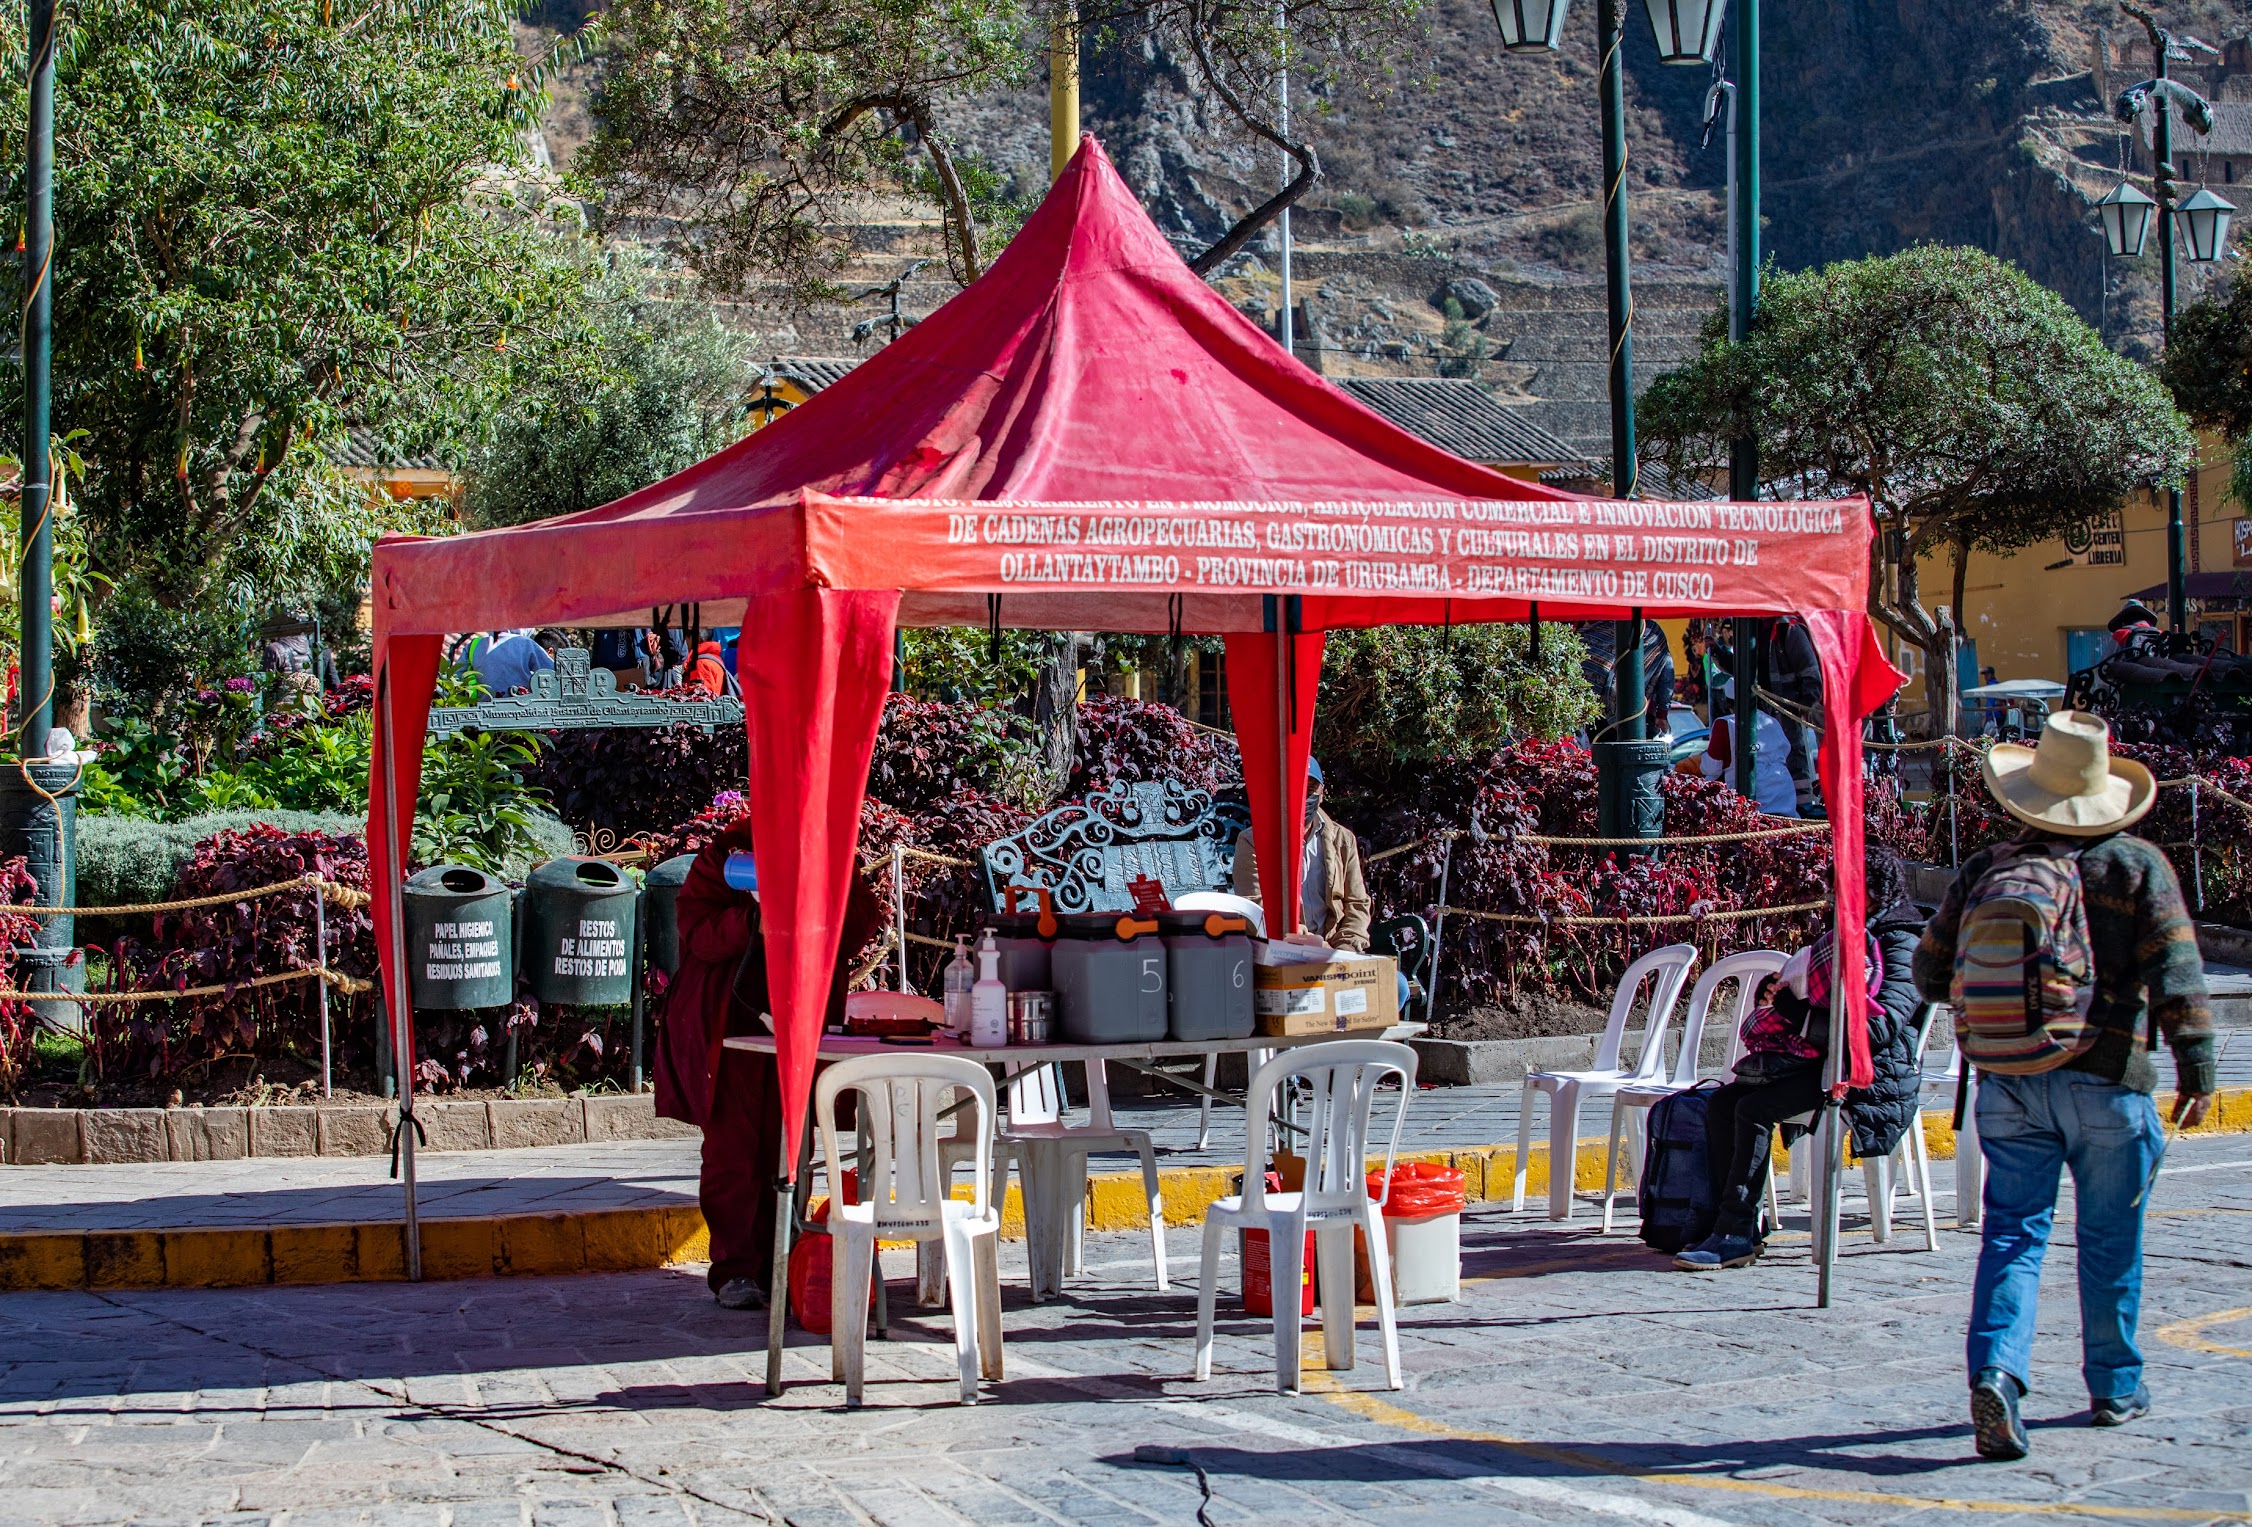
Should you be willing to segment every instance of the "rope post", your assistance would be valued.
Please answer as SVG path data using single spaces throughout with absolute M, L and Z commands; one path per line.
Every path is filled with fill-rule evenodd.
M 319 1026 L 320 1024 L 322 1094 L 324 1098 L 332 1097 L 332 1046 L 325 918 L 326 884 L 315 886 L 314 909 Z
M 646 890 L 644 886 L 636 888 L 634 928 L 629 968 L 632 972 L 630 1048 L 630 1090 L 637 1094 L 645 1090 L 644 1038 L 645 1034 L 645 979 L 643 969 L 645 950 L 645 908 Z
M 1445 837 L 1440 870 L 1437 905 L 1434 912 L 1429 980 L 1430 990 L 1427 996 L 1427 1015 L 1434 1023 L 1438 1018 L 1442 938 L 1448 901 L 1452 849 L 1456 836 L 1451 832 Z
M 904 908 L 904 852 L 901 846 L 895 844 L 891 851 L 892 871 L 892 906 L 898 975 L 897 991 L 905 995 L 911 991 L 908 969 L 908 946 Z
M 1940 763 L 1947 778 L 1950 849 L 1950 868 L 1960 869 L 1958 802 L 1956 798 L 1956 780 L 1952 765 L 1952 748 L 1943 745 L 1940 751 Z
M 2200 790 L 2200 778 L 2193 774 L 2189 779 L 2193 896 L 2192 907 L 2195 912 L 2203 912 L 2202 871 L 2202 849 L 2199 822 Z

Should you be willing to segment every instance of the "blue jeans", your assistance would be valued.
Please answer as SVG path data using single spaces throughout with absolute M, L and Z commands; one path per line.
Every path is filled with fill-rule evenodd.
M 2053 1225 L 2061 1168 L 2070 1168 L 2076 1194 L 2074 1230 L 2083 1344 L 2083 1374 L 2091 1400 L 2131 1396 L 2140 1384 L 2143 1362 L 2135 1340 L 2142 1280 L 2141 1256 L 2145 1190 L 2163 1152 L 2163 1132 L 2151 1097 L 2084 1072 L 2064 1070 L 2029 1076 L 1980 1075 L 1976 1124 L 1986 1167 L 1982 1246 L 1974 1283 L 1966 1353 L 1971 1378 L 1985 1367 L 2000 1368 L 2028 1387 L 2039 1277 Z

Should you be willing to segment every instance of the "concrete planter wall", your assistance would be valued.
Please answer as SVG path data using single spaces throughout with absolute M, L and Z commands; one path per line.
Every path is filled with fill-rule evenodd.
M 12 1164 L 111 1164 L 308 1156 L 381 1156 L 389 1153 L 393 1111 L 385 1106 L 336 1104 L 298 1107 L 129 1109 L 0 1108 L 0 1162 Z M 427 1151 L 464 1151 L 657 1138 L 695 1138 L 695 1128 L 655 1116 L 653 1095 L 643 1093 L 523 1099 L 417 1101 L 416 1114 L 428 1135 Z

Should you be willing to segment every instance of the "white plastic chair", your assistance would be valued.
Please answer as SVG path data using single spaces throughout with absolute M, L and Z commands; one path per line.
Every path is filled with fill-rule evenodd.
M 1700 1075 L 1700 1054 L 1705 1030 L 1710 1026 L 1713 998 L 1720 987 L 1732 981 L 1736 984 L 1723 1018 L 1731 1038 L 1722 1073 L 1731 1069 L 1741 1046 L 1741 1028 L 1763 978 L 1781 970 L 1788 957 L 1775 950 L 1754 950 L 1726 956 L 1702 973 L 1690 994 L 1673 1071 L 1667 1079 L 1626 1085 L 1614 1092 L 1601 1226 L 1604 1235 L 1612 1232 L 1622 1130 L 1630 1133 L 1629 1154 L 1637 1181 L 1644 1156 L 1647 1112 L 1658 1100 L 1696 1085 Z
M 1262 905 L 1252 899 L 1228 892 L 1198 891 L 1185 893 L 1173 900 L 1173 908 L 1185 911 L 1215 911 L 1243 916 L 1249 920 L 1253 937 L 1262 939 L 1266 936 Z M 1213 1099 L 1210 1095 L 1216 1084 L 1218 1055 L 1214 1053 L 1204 1056 L 1202 1082 L 1205 1092 L 1201 1097 L 1197 1148 L 1204 1151 L 1209 1145 Z M 1260 1048 L 1246 1051 L 1246 1067 L 1253 1071 L 1273 1055 L 1273 1049 Z
M 1387 1383 L 1393 1390 L 1402 1387 L 1391 1278 L 1381 1201 L 1369 1199 L 1366 1187 L 1370 1119 L 1377 1087 L 1386 1077 L 1397 1077 L 1401 1094 L 1384 1153 L 1386 1200 L 1401 1127 L 1418 1068 L 1415 1052 L 1404 1044 L 1378 1040 L 1340 1040 L 1294 1049 L 1264 1063 L 1250 1077 L 1247 1101 L 1250 1122 L 1242 1193 L 1221 1198 L 1208 1207 L 1203 1237 L 1194 1377 L 1210 1379 L 1218 1265 L 1224 1232 L 1229 1228 L 1265 1230 L 1269 1240 L 1277 1392 L 1296 1393 L 1299 1387 L 1303 1241 L 1310 1229 L 1316 1236 L 1318 1287 L 1327 1368 L 1348 1371 L 1353 1363 L 1356 1227 L 1366 1239 Z M 1310 1094 L 1304 1155 L 1307 1176 L 1303 1191 L 1270 1193 L 1265 1190 L 1266 1138 L 1277 1091 L 1293 1079 L 1304 1082 Z
M 1927 1145 L 1921 1123 L 1926 1089 L 1941 1083 L 1951 1107 L 1958 1054 L 1951 1055 L 1949 1067 L 1937 1074 L 1924 1071 L 1924 1055 L 1932 1031 L 1949 1012 L 1944 1004 L 1926 1004 L 1919 1016 L 1913 1051 L 1919 1082 L 1914 1112 L 1907 1130 L 1889 1155 L 1878 1158 L 1864 1158 L 1861 1164 L 1873 1240 L 1881 1244 L 1889 1242 L 1892 1229 L 1892 1199 L 1904 1179 L 1911 1185 L 1921 1210 L 1927 1251 L 1937 1251 L 1936 1216 Z M 1788 1166 L 1794 1202 L 1811 1200 L 1811 1152 L 1789 1147 Z M 1771 1219 L 1780 1220 L 1780 1201 L 1773 1171 L 1769 1172 L 1768 1201 Z M 1961 1194 L 1963 1182 L 1962 1143 L 1958 1138 L 1958 1222 L 1964 1224 L 1976 1223 L 1975 1209 L 1969 1221 L 1961 1220 Z M 1810 1126 L 1815 1116 L 1810 1113 L 1788 1122 Z M 1975 1131 L 1970 1138 L 1971 1151 L 1976 1152 Z
M 1961 1228 L 1973 1228 L 1981 1222 L 1984 1166 L 1977 1128 L 1976 1115 L 1980 1078 L 1974 1066 L 1964 1087 L 1963 1123 L 1955 1133 L 1956 1224 Z M 1927 1075 L 1927 1084 L 1941 1083 L 1938 1100 L 1952 1118 L 1963 1057 L 1959 1046 L 1950 1046 L 1948 1065 L 1939 1073 Z
M 1945 1007 L 1941 1004 L 1925 1004 L 1919 1017 L 1914 1043 L 1914 1056 L 1919 1083 L 1913 1112 L 1907 1129 L 1889 1156 L 1863 1160 L 1865 1187 L 1868 1196 L 1874 1239 L 1882 1244 L 1890 1239 L 1892 1196 L 1902 1178 L 1912 1184 L 1920 1206 L 1927 1251 L 1937 1251 L 1936 1218 L 1927 1145 L 1922 1126 L 1923 1093 L 1930 1080 L 1923 1071 L 1923 1059 L 1930 1035 Z
M 995 1181 L 1005 1182 L 1008 1159 L 1016 1158 L 1026 1221 L 1031 1292 L 1036 1302 L 1058 1292 L 1063 1277 L 1081 1270 L 1088 1154 L 1095 1151 L 1134 1150 L 1141 1162 L 1157 1292 L 1169 1291 L 1162 1200 L 1152 1141 L 1148 1131 L 1116 1126 L 1112 1119 L 1103 1061 L 1086 1062 L 1090 1120 L 1085 1126 L 1065 1123 L 1061 1067 L 1057 1064 L 1036 1065 L 1018 1073 L 1010 1080 L 1008 1124 L 999 1134 L 994 1160 Z
M 1698 955 L 1694 945 L 1678 944 L 1661 948 L 1636 960 L 1621 976 L 1591 1070 L 1579 1071 L 1533 1071 L 1526 1074 L 1521 1101 L 1513 1210 L 1522 1213 L 1526 1191 L 1534 1098 L 1545 1093 L 1550 1101 L 1549 1219 L 1568 1220 L 1573 1208 L 1579 1106 L 1584 1097 L 1609 1097 L 1624 1085 L 1656 1081 L 1664 1073 L 1664 1034 Z M 1646 982 L 1651 989 L 1637 1059 L 1631 1070 L 1620 1065 L 1625 1029 L 1636 996 Z
M 837 1062 L 818 1075 L 814 1104 L 832 1190 L 828 1232 L 836 1239 L 832 1292 L 832 1375 L 845 1385 L 848 1406 L 861 1403 L 871 1278 L 876 1271 L 878 1238 L 940 1242 L 944 1249 L 963 1402 L 976 1402 L 980 1376 L 997 1381 L 1003 1376 L 998 1263 L 999 1216 L 990 1199 L 995 1087 L 982 1066 L 959 1056 L 883 1054 Z M 950 1198 L 939 1172 L 939 1115 L 949 1092 L 966 1089 L 978 1102 L 972 1197 L 966 1202 Z M 843 1172 L 836 1115 L 838 1094 L 848 1090 L 860 1093 L 859 1127 L 867 1139 L 857 1175 L 859 1204 L 837 1203 Z

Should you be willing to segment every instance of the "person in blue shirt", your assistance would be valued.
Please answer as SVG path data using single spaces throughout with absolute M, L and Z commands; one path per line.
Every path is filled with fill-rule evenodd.
M 553 628 L 542 628 L 534 637 L 518 632 L 504 635 L 475 653 L 473 663 L 485 690 L 496 697 L 531 689 L 531 675 L 554 668 L 553 654 L 564 645 L 562 634 Z

